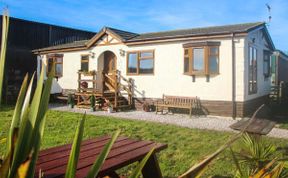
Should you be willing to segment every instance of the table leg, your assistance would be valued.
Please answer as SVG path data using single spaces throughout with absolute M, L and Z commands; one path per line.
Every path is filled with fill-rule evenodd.
M 151 155 L 150 157 L 143 168 L 142 171 L 143 178 L 162 178 L 162 174 L 159 166 L 157 158 L 155 154 Z
M 116 172 L 112 172 L 107 175 L 108 176 L 102 177 L 105 178 L 120 178 L 120 177 Z

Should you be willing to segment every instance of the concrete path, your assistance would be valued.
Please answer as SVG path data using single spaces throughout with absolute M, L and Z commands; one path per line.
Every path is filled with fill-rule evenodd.
M 105 111 L 90 112 L 90 110 L 77 108 L 71 109 L 65 105 L 53 104 L 48 107 L 53 110 L 72 112 L 79 113 L 84 113 L 86 110 L 86 114 L 98 116 L 106 116 L 113 117 L 117 119 L 122 119 L 139 120 L 167 124 L 176 125 L 182 127 L 202 129 L 221 131 L 237 132 L 228 127 L 238 121 L 231 118 L 227 117 L 207 116 L 195 117 L 195 116 L 190 118 L 189 115 L 181 114 L 168 114 L 164 115 L 158 114 L 157 115 L 153 112 L 136 111 L 120 112 L 109 113 Z M 280 138 L 284 138 L 288 139 L 288 130 L 284 129 L 277 128 L 273 128 L 273 130 L 267 135 L 270 137 Z

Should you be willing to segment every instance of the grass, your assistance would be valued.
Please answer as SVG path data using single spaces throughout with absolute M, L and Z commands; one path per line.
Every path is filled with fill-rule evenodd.
M 166 178 L 176 177 L 185 171 L 195 163 L 200 160 L 206 155 L 213 152 L 231 136 L 231 133 L 205 130 L 191 129 L 169 125 L 165 125 L 140 121 L 123 120 L 107 117 L 87 116 L 85 127 L 84 138 L 90 138 L 113 133 L 118 129 L 121 129 L 121 134 L 132 138 L 136 138 L 146 140 L 151 140 L 168 144 L 168 148 L 160 153 L 158 156 L 162 172 Z M 44 135 L 44 139 L 42 143 L 42 149 L 67 143 L 71 143 L 79 120 L 81 118 L 82 114 L 55 111 L 49 111 L 49 112 Z M 235 168 L 232 162 L 230 152 L 226 152 L 221 155 L 215 163 L 210 166 L 206 176 L 213 175 L 219 175 L 233 177 Z M 10 121 L 13 114 L 13 107 L 7 107 L 0 108 L 0 140 L 7 135 L 7 131 L 10 125 Z M 288 140 L 267 138 L 265 140 L 280 146 L 286 146 Z M 3 153 L 4 145 L 2 144 L 0 148 L 0 153 Z M 236 149 L 240 147 L 240 143 L 236 143 L 234 147 Z M 122 172 L 129 172 L 130 168 L 122 169 Z

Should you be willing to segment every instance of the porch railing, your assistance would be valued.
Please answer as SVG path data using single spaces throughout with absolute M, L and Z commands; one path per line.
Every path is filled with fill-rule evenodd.
M 128 105 L 132 105 L 133 103 L 133 86 L 134 84 L 133 79 L 130 78 L 128 79 L 121 75 L 121 71 L 117 70 L 110 73 L 103 73 L 104 77 L 103 83 L 105 87 L 112 88 L 112 92 L 113 90 L 115 95 L 114 103 L 114 107 L 117 108 L 118 106 L 118 100 L 119 96 L 127 95 Z

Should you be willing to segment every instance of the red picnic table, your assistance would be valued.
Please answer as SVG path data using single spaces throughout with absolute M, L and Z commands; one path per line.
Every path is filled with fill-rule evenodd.
M 157 159 L 155 153 L 167 148 L 166 144 L 157 143 L 150 141 L 143 141 L 120 136 L 115 142 L 109 154 L 102 167 L 98 177 L 110 176 L 111 177 L 118 177 L 118 175 L 114 172 L 118 169 L 126 166 L 132 163 L 137 162 L 142 160 L 149 151 L 153 148 L 155 148 L 154 152 L 149 159 L 143 169 L 142 172 L 144 178 L 162 178 L 162 176 Z M 71 144 L 55 147 L 40 151 L 39 156 L 37 162 L 35 173 L 35 177 L 39 177 L 39 171 L 44 174 L 44 178 L 56 178 L 64 177 L 71 148 Z M 102 136 L 102 137 L 86 140 L 82 142 L 81 146 L 79 159 L 77 167 L 76 176 L 78 178 L 84 178 L 87 174 L 99 154 L 105 145 L 110 140 L 111 136 Z

